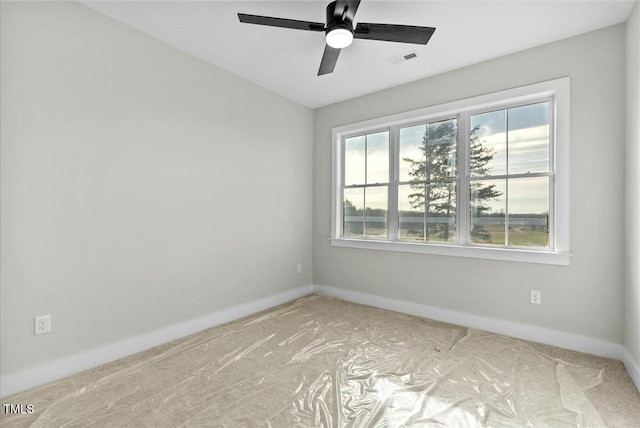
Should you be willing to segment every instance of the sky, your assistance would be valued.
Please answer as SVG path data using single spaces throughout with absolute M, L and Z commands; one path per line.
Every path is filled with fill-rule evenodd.
M 484 113 L 471 116 L 471 129 L 478 128 L 475 134 L 484 146 L 492 148 L 494 152 L 493 160 L 487 165 L 491 168 L 491 175 L 522 173 L 549 171 L 549 103 L 545 102 L 513 108 Z M 345 140 L 345 185 L 359 184 L 388 183 L 389 136 L 387 131 Z M 509 179 L 509 210 L 510 214 L 525 213 L 542 213 L 548 211 L 548 196 L 549 182 L 547 177 Z M 405 158 L 419 159 L 423 154 L 420 148 L 428 125 L 424 124 L 400 129 L 400 158 L 399 173 L 400 181 L 409 181 L 409 163 L 401 160 Z M 387 187 L 366 189 L 367 206 L 371 208 L 387 208 Z M 491 206 L 494 212 L 506 212 L 506 196 L 507 185 L 505 180 L 496 180 L 492 182 L 504 194 L 495 200 L 484 204 Z M 364 199 L 364 189 L 345 189 L 345 197 L 361 209 Z M 399 210 L 411 210 L 408 198 L 409 186 L 399 189 Z

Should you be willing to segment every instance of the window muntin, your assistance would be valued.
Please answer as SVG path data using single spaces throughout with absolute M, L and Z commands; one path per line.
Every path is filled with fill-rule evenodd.
M 568 265 L 570 260 L 569 239 L 569 77 L 558 79 L 448 103 L 333 128 L 333 158 L 331 237 L 331 246 L 468 257 L 563 265 Z M 385 130 L 389 132 L 389 173 L 387 211 L 387 236 L 383 238 L 348 237 L 343 233 L 344 139 Z M 449 241 L 426 240 L 428 221 L 423 206 L 416 204 L 411 208 L 409 196 L 413 193 L 425 192 L 430 180 L 412 180 L 409 174 L 409 163 L 400 160 L 405 157 L 414 158 L 419 157 L 420 136 L 425 135 L 427 123 L 457 118 L 458 132 L 455 179 L 456 218 L 457 237 Z M 474 175 L 470 174 L 471 116 L 478 122 L 486 112 L 504 117 L 503 134 L 495 136 L 491 143 L 498 148 L 502 144 L 499 156 L 493 157 L 492 171 L 476 171 Z M 494 211 L 503 215 L 495 244 L 472 236 L 473 224 L 501 221 L 487 219 L 483 211 L 473 210 L 483 201 L 477 197 L 473 201 L 472 186 L 479 190 L 488 184 L 495 184 L 500 193 L 491 204 L 503 206 L 502 211 Z M 540 131 L 540 123 L 534 121 L 523 127 L 517 115 L 528 106 L 548 102 L 548 141 L 542 151 L 531 141 L 521 146 L 523 129 L 536 128 Z M 537 165 L 529 164 L 525 170 L 517 156 L 519 152 L 536 152 Z M 511 165 L 507 156 L 509 131 L 511 134 Z M 516 196 L 525 189 L 534 190 L 523 199 Z M 528 215 L 532 202 L 536 209 L 535 216 Z M 537 239 L 531 239 L 533 229 L 537 232 Z M 505 117 L 511 113 L 511 127 Z M 405 144 L 400 147 L 401 131 Z M 410 140 L 409 132 L 414 131 L 414 140 Z M 499 134 L 492 127 L 490 134 Z

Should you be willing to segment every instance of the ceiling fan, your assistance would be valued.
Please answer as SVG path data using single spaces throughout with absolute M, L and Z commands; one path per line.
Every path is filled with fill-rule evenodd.
M 326 25 L 321 23 L 238 13 L 240 22 L 245 23 L 318 32 L 324 32 L 326 36 L 326 45 L 317 76 L 333 73 L 341 49 L 349 46 L 354 39 L 364 39 L 415 44 L 427 44 L 436 28 L 430 27 L 369 23 L 358 23 L 354 30 L 353 21 L 361 0 L 338 0 L 329 3 L 326 9 Z

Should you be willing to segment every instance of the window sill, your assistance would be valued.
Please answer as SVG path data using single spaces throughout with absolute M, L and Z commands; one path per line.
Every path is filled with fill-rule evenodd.
M 376 250 L 390 251 L 449 256 L 487 259 L 496 260 L 568 266 L 572 254 L 549 251 L 508 248 L 484 247 L 467 246 L 444 244 L 431 244 L 407 242 L 361 239 L 339 238 L 330 238 L 331 246 Z

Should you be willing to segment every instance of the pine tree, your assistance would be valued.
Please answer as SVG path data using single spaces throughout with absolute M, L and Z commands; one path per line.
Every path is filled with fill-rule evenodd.
M 429 123 L 420 148 L 422 155 L 420 159 L 402 158 L 409 163 L 409 173 L 412 182 L 411 187 L 412 192 L 409 196 L 410 207 L 422 211 L 426 209 L 426 217 L 445 218 L 444 222 L 425 224 L 425 238 L 448 241 L 455 232 L 446 220 L 456 212 L 455 182 L 456 170 L 456 150 L 457 128 L 455 120 Z M 470 171 L 472 176 L 487 176 L 490 172 L 489 163 L 495 154 L 493 148 L 482 145 L 477 134 L 479 127 L 475 127 L 471 132 L 470 145 Z M 502 194 L 493 184 L 487 185 L 480 181 L 476 181 L 471 185 L 472 201 L 476 201 L 473 209 L 478 217 L 491 209 L 486 203 Z M 487 230 L 481 225 L 474 225 L 470 234 L 475 241 L 488 241 L 490 236 Z

